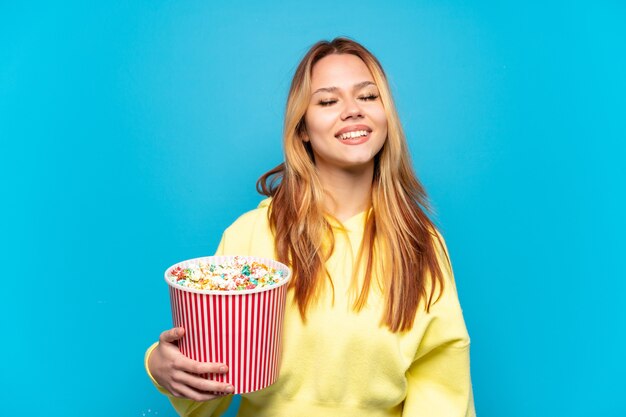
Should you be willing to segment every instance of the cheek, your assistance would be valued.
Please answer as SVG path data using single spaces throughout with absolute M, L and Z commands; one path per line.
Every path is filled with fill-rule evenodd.
M 311 135 L 316 135 L 327 134 L 332 128 L 335 120 L 332 115 L 327 114 L 331 112 L 319 112 L 314 111 L 308 112 L 305 116 L 305 121 L 308 133 Z
M 373 113 L 372 117 L 379 128 L 386 131 L 387 129 L 387 118 L 383 107 L 382 106 L 379 108 L 377 108 L 377 111 Z
M 376 112 L 372 114 L 372 119 L 376 125 L 380 136 L 378 136 L 379 140 L 377 144 L 377 148 L 376 153 L 378 153 L 382 148 L 387 140 L 388 132 L 388 126 L 386 114 L 382 105 Z

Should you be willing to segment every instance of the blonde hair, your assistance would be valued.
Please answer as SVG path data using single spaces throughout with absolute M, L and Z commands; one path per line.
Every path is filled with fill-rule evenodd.
M 372 185 L 371 208 L 367 216 L 364 234 L 352 283 L 357 286 L 359 271 L 365 276 L 352 307 L 358 312 L 366 305 L 375 269 L 385 274 L 377 273 L 385 300 L 385 308 L 380 322 L 394 332 L 411 329 L 419 304 L 423 300 L 426 312 L 436 300 L 434 296 L 437 285 L 443 290 L 443 274 L 437 257 L 438 247 L 444 247 L 427 213 L 430 212 L 426 193 L 413 171 L 404 133 L 391 94 L 385 72 L 376 57 L 360 44 L 350 39 L 340 37 L 330 41 L 320 41 L 313 45 L 305 55 L 296 69 L 288 95 L 283 134 L 285 162 L 261 176 L 257 183 L 258 192 L 272 197 L 269 213 L 270 224 L 275 236 L 277 259 L 292 265 L 293 279 L 290 284 L 302 318 L 306 321 L 306 311 L 323 287 L 325 277 L 333 284 L 324 266 L 333 249 L 334 242 L 333 230 L 324 212 L 324 191 L 314 163 L 310 143 L 304 141 L 306 130 L 304 119 L 311 96 L 311 76 L 314 65 L 321 59 L 331 54 L 351 54 L 360 58 L 369 69 L 379 90 L 387 119 L 388 137 L 376 158 Z

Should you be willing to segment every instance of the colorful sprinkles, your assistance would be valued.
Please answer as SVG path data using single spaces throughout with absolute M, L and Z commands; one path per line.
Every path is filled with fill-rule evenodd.
M 201 262 L 188 263 L 186 267 L 178 266 L 170 270 L 168 276 L 171 281 L 183 287 L 199 290 L 247 290 L 266 287 L 279 284 L 285 279 L 284 272 L 255 261 L 250 262 L 240 257 L 234 257 L 222 264 Z

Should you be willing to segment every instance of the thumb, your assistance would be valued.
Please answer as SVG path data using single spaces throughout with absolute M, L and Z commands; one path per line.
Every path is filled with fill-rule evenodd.
M 165 331 L 161 334 L 159 338 L 159 342 L 164 343 L 172 343 L 180 339 L 184 336 L 185 330 L 184 332 L 184 328 L 180 327 L 176 327 L 169 330 Z

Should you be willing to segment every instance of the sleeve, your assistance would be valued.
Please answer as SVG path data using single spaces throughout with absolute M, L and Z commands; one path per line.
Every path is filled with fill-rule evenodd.
M 420 417 L 475 417 L 475 412 L 469 365 L 469 346 L 454 346 L 443 345 L 433 350 L 412 364 L 407 374 L 407 384 L 408 390 L 403 409 L 403 416 Z
M 459 301 L 452 269 L 445 243 L 442 237 L 437 233 L 439 242 L 437 255 L 444 275 L 445 287 L 441 298 L 431 309 L 432 313 L 429 317 L 430 322 L 415 357 L 406 374 L 407 384 L 407 394 L 403 409 L 403 416 L 420 417 L 476 417 L 470 371 L 470 342 Z
M 187 417 L 217 417 L 222 415 L 228 408 L 232 400 L 233 395 L 229 395 L 209 401 L 203 402 L 197 402 L 187 399 L 174 397 L 163 387 L 157 382 L 151 374 L 148 365 L 148 361 L 151 354 L 158 345 L 156 341 L 146 352 L 144 362 L 146 372 L 158 391 L 167 396 L 178 414 Z M 215 255 L 222 255 L 224 247 L 224 236 L 223 235 Z

